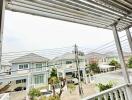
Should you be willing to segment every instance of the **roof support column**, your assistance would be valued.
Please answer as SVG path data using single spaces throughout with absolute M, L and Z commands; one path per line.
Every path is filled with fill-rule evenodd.
M 118 55 L 120 60 L 122 71 L 124 78 L 125 81 L 128 85 L 130 82 L 129 75 L 128 74 L 126 65 L 124 60 L 123 53 L 120 41 L 118 33 L 116 27 L 117 24 L 114 24 L 112 27 L 114 37 L 116 46 L 117 47 Z M 131 100 L 132 96 L 132 91 L 131 87 L 127 86 L 126 89 L 128 100 Z
M 116 24 L 115 23 L 112 27 L 114 37 L 116 46 L 117 48 L 118 54 L 120 61 L 123 75 L 126 83 L 130 83 L 130 81 L 127 70 L 126 65 L 124 60 L 123 53 L 120 41 L 118 33 L 116 28 Z
M 128 40 L 131 51 L 132 53 L 132 39 L 131 34 L 129 28 L 126 28 L 126 33 Z
M 28 95 L 31 83 L 31 76 L 30 78 L 31 74 L 28 74 L 27 78 L 26 79 L 26 100 L 29 100 L 29 96 Z
M 0 0 L 0 71 L 1 69 L 1 64 L 2 50 L 2 43 L 3 33 L 4 21 L 5 7 L 5 0 Z

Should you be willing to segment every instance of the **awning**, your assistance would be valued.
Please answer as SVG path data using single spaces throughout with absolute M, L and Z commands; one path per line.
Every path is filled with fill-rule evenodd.
M 87 25 L 96 27 L 108 29 L 112 29 L 111 27 L 114 23 L 118 23 L 117 28 L 120 31 L 124 30 L 125 28 L 130 27 L 132 26 L 132 0 L 6 0 L 9 2 L 6 2 L 6 9 L 14 11 L 19 12 L 36 15 L 45 17 L 57 19 L 72 22 Z

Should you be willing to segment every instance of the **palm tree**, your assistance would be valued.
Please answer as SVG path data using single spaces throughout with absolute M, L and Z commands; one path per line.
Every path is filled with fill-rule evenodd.
M 55 90 L 55 85 L 59 83 L 61 84 L 60 87 L 59 97 L 60 97 L 63 91 L 64 85 L 65 87 L 66 79 L 62 77 L 58 77 L 57 74 L 57 69 L 56 68 L 52 68 L 52 70 L 50 74 L 50 78 L 49 76 L 48 82 L 51 86 L 53 90 L 53 96 L 55 96 L 56 95 Z
M 52 69 L 52 70 L 50 74 L 49 80 L 48 81 L 51 86 L 53 90 L 53 94 L 55 97 L 56 92 L 55 94 L 55 85 L 59 83 L 59 78 L 57 76 L 57 69 L 53 68 Z
M 71 83 L 67 85 L 70 92 L 71 94 L 74 90 L 75 92 L 76 87 L 73 83 Z
M 66 82 L 66 78 L 60 77 L 59 78 L 59 79 L 61 83 L 59 96 L 60 97 L 63 91 L 63 89 L 65 86 Z

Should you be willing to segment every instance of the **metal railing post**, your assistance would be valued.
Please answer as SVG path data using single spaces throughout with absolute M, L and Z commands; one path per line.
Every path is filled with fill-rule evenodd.
M 116 27 L 116 24 L 114 24 L 113 26 L 112 24 L 113 36 L 114 34 L 115 43 L 117 48 L 118 54 L 120 60 L 122 71 L 124 78 L 125 81 L 128 85 L 130 82 L 129 76 L 127 71 L 127 67 L 125 63 L 122 49 L 119 37 Z M 132 98 L 132 91 L 131 87 L 126 87 L 127 94 L 128 98 L 128 100 L 131 100 Z

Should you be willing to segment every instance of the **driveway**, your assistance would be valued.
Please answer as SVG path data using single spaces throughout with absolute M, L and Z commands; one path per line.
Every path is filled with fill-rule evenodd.
M 26 91 L 24 89 L 23 91 L 11 92 L 10 95 L 10 100 L 25 100 L 26 95 Z

